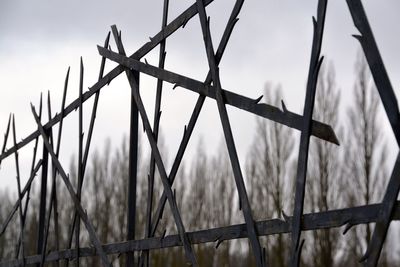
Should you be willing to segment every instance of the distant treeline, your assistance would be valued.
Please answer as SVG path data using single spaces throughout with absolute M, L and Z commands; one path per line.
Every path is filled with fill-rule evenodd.
M 313 118 L 333 126 L 342 145 L 338 146 L 311 137 L 305 204 L 305 212 L 315 212 L 380 202 L 389 177 L 391 166 L 387 166 L 386 157 L 388 153 L 387 144 L 382 128 L 383 113 L 379 111 L 380 100 L 364 59 L 358 59 L 356 63 L 356 75 L 353 87 L 340 89 L 335 80 L 335 73 L 332 63 L 323 67 L 320 73 Z M 242 166 L 253 215 L 256 220 L 283 218 L 282 213 L 292 214 L 299 139 L 298 132 L 287 127 L 258 117 L 252 145 Z M 198 143 L 196 154 L 191 161 L 182 163 L 174 184 L 178 206 L 187 231 L 197 230 L 245 222 L 239 207 L 236 188 L 226 147 L 223 141 L 211 156 L 206 151 L 206 139 Z M 107 140 L 103 151 L 95 150 L 90 158 L 83 186 L 82 203 L 94 225 L 99 238 L 104 244 L 126 240 L 128 169 L 128 141 L 125 137 L 119 146 L 114 147 Z M 358 266 L 372 233 L 373 224 L 352 227 L 344 236 L 342 228 L 304 232 L 305 243 L 302 254 L 302 266 Z M 256 266 L 247 238 L 233 241 L 224 241 L 215 249 L 216 243 L 193 245 L 200 266 Z M 139 152 L 136 238 L 144 238 L 147 201 L 147 184 L 150 156 Z M 58 179 L 57 190 L 60 249 L 67 248 L 73 216 L 73 206 L 62 180 Z M 32 189 L 25 229 L 25 255 L 35 255 L 39 212 L 39 181 L 35 181 Z M 266 250 L 266 258 L 270 266 L 286 266 L 290 247 L 290 234 L 260 237 L 261 244 Z M 19 218 L 17 213 L 8 228 L 0 237 L 0 259 L 11 259 L 16 257 L 16 247 L 19 237 Z M 187 266 L 182 247 L 150 251 L 151 266 Z M 399 261 L 398 253 L 399 247 L 389 233 L 378 266 L 396 266 Z M 17 199 L 16 192 L 1 191 L 0 196 L 0 224 L 4 221 Z M 155 236 L 161 236 L 165 230 L 167 235 L 177 233 L 168 203 Z M 265 88 L 264 101 L 279 107 L 283 98 L 281 87 L 267 84 Z M 154 202 L 153 210 L 157 207 L 163 188 L 156 171 Z M 54 251 L 56 247 L 53 222 L 51 224 L 47 251 Z M 81 259 L 81 266 L 101 266 L 98 257 Z M 70 179 L 77 185 L 77 169 L 76 160 L 71 158 Z M 345 90 L 354 94 L 346 107 L 341 104 L 341 93 Z M 81 224 L 81 246 L 89 246 L 90 242 L 85 229 Z M 114 266 L 124 266 L 125 255 L 112 255 Z M 161 135 L 159 144 L 163 155 L 168 154 Z M 342 107 L 346 112 L 338 114 Z

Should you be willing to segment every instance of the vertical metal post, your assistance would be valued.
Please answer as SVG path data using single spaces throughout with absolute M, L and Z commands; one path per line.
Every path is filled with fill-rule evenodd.
M 39 211 L 39 221 L 37 245 L 37 254 L 41 254 L 44 239 L 45 223 L 46 198 L 47 191 L 47 187 L 48 165 L 48 151 L 44 143 L 43 145 L 42 160 L 42 166 L 41 185 Z M 48 135 L 48 132 L 46 132 L 46 135 Z M 36 265 L 39 266 L 39 264 Z
M 132 94 L 131 95 L 130 125 L 129 153 L 129 174 L 128 195 L 128 199 L 127 234 L 127 240 L 131 240 L 135 239 L 135 231 L 136 209 L 137 173 L 137 167 L 138 145 L 138 109 Z M 128 252 L 127 257 L 126 266 L 134 266 L 134 252 Z M 139 72 L 133 72 L 136 79 L 137 84 L 137 88 L 139 88 Z

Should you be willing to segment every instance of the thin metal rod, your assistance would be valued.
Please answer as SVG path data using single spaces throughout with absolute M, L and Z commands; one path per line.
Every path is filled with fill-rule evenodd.
M 216 89 L 215 85 L 211 86 L 206 86 L 203 82 L 183 76 L 173 72 L 158 68 L 149 64 L 143 63 L 135 59 L 126 57 L 102 47 L 98 46 L 98 50 L 100 55 L 136 71 L 155 77 L 200 94 L 211 98 L 216 99 Z M 282 110 L 274 106 L 263 103 L 258 103 L 258 99 L 253 99 L 231 92 L 227 90 L 221 89 L 226 104 L 230 105 L 249 112 L 277 122 L 298 130 L 302 130 L 303 116 L 294 113 L 287 110 Z M 312 135 L 335 144 L 340 144 L 331 126 L 317 121 L 312 121 Z
M 295 198 L 293 214 L 294 219 L 293 221 L 290 266 L 295 267 L 299 266 L 302 246 L 303 242 L 300 244 L 300 238 L 302 225 L 301 220 L 303 212 L 304 198 L 306 182 L 307 169 L 309 146 L 311 131 L 312 114 L 313 112 L 319 70 L 322 63 L 322 58 L 320 58 L 320 54 L 321 50 L 325 20 L 327 0 L 318 0 L 317 16 L 317 20 L 313 17 L 314 34 L 308 76 L 304 109 L 304 114 L 303 129 L 301 133 L 297 169 L 295 193 Z
M 96 92 L 94 101 L 92 109 L 91 118 L 86 143 L 82 166 L 82 170 L 83 176 L 82 174 L 83 181 L 85 177 L 85 172 L 90 148 L 91 140 L 93 132 L 96 116 L 98 103 L 100 94 L 100 90 Z M 74 214 L 72 222 L 70 231 L 69 232 L 68 244 L 68 248 L 71 248 L 72 244 L 73 235 L 77 218 L 77 212 L 78 211 L 74 210 Z M 105 66 L 105 62 L 106 58 L 102 56 L 99 74 L 99 79 L 100 81 L 103 76 Z M 104 47 L 108 47 L 109 44 L 110 32 L 109 32 L 106 38 L 104 45 Z M 69 265 L 69 264 L 68 260 L 65 264 L 66 267 Z
M 4 135 L 4 139 L 2 149 L 1 155 L 2 154 L 6 151 L 6 147 L 9 133 L 11 120 L 11 114 L 10 112 L 5 134 Z M 0 158 L 0 166 L 2 161 Z
M 132 94 L 131 93 L 130 112 L 130 124 L 129 147 L 128 174 L 129 179 L 128 184 L 127 214 L 127 240 L 135 240 L 136 218 L 136 206 L 137 184 L 137 174 L 138 152 L 138 124 L 139 114 L 136 102 Z M 126 54 L 122 45 L 121 34 L 122 33 L 118 33 L 118 28 L 114 25 L 110 28 L 112 28 L 112 32 L 119 51 L 124 54 Z M 134 266 L 135 262 L 134 253 L 132 252 L 127 253 L 126 264 L 127 267 Z M 130 81 L 131 86 L 135 87 L 139 91 L 139 72 L 135 72 L 131 75 L 135 75 L 134 81 Z
M 16 174 L 17 183 L 19 208 L 20 222 L 20 230 L 21 250 L 21 255 L 23 260 L 25 258 L 24 231 L 24 225 L 25 225 L 24 221 L 22 201 L 22 195 L 21 188 L 20 177 L 19 160 L 18 153 L 16 150 L 15 154 Z M 12 120 L 13 134 L 13 138 L 14 146 L 16 143 L 16 136 L 15 119 L 15 115 L 13 115 Z M 19 246 L 17 246 L 16 257 L 17 259 L 19 255 Z
M 198 266 L 193 250 L 191 246 L 184 227 L 176 202 L 176 200 L 173 193 L 167 176 L 162 158 L 156 142 L 154 138 L 150 123 L 141 98 L 139 92 L 139 88 L 135 87 L 138 83 L 135 76 L 134 72 L 128 69 L 127 68 L 126 73 L 132 90 L 132 94 L 134 98 L 144 125 L 145 131 L 153 153 L 164 189 L 167 194 L 168 201 L 178 230 L 181 241 L 184 247 L 186 257 L 189 262 L 194 266 Z M 119 37 L 117 44 L 118 49 L 120 54 L 124 55 L 125 53 L 122 43 Z
M 254 221 L 244 182 L 240 165 L 230 124 L 228 115 L 222 93 L 218 67 L 215 59 L 215 55 L 213 47 L 209 25 L 209 20 L 207 20 L 207 14 L 202 0 L 196 0 L 199 13 L 199 15 L 208 62 L 215 90 L 216 99 L 224 134 L 229 156 L 240 201 L 249 236 L 250 243 L 255 257 L 257 267 L 267 266 L 262 252 L 262 251 L 255 227 Z
M 32 177 L 32 180 L 34 176 L 35 177 L 37 171 L 35 171 L 35 164 L 36 160 L 39 137 L 36 137 L 34 143 L 33 153 L 32 160 L 30 176 Z M 29 186 L 27 188 L 27 195 L 24 208 L 24 218 L 26 218 L 27 214 L 30 197 L 31 184 L 29 182 Z M 41 121 L 42 111 L 42 93 L 40 94 L 39 109 L 39 118 Z M 39 161 L 41 162 L 40 158 Z M 36 165 L 39 166 L 39 165 L 40 164 Z M 24 222 L 26 221 L 25 219 Z
M 147 202 L 146 217 L 145 234 L 145 238 L 151 237 L 151 224 L 152 218 L 151 218 L 153 206 L 153 193 L 154 187 L 155 165 L 155 161 L 153 155 L 151 155 L 150 162 L 150 169 L 148 177 L 148 189 Z M 153 125 L 153 131 L 154 137 L 156 142 L 158 142 L 159 129 L 161 113 L 161 103 L 163 83 L 162 79 L 158 79 L 157 84 L 155 104 L 154 112 Z M 159 62 L 158 66 L 160 69 L 164 69 L 165 62 L 166 56 L 166 41 L 165 39 L 160 43 L 159 58 Z M 167 24 L 169 3 L 169 0 L 164 0 L 162 21 L 161 30 L 165 28 Z M 145 260 L 140 262 L 140 266 L 142 266 L 144 261 L 146 267 L 148 267 L 150 258 L 149 251 L 145 250 L 143 256 Z M 142 260 L 142 257 L 139 258 Z
M 41 267 L 44 266 L 48 236 L 49 232 L 50 222 L 52 209 L 54 210 L 53 215 L 55 236 L 56 250 L 59 250 L 58 220 L 57 197 L 56 177 L 57 171 L 52 160 L 52 187 L 50 196 L 50 200 L 48 210 L 48 215 L 46 220 L 45 235 L 45 239 L 43 244 L 42 253 L 42 257 L 40 265 Z M 58 159 L 60 148 L 61 136 L 62 132 L 63 120 L 62 118 L 59 125 L 56 150 L 55 154 Z M 66 81 L 65 83 L 63 97 L 61 106 L 61 110 L 64 109 L 67 90 L 68 79 L 69 73 L 69 69 L 68 69 Z M 48 94 L 48 115 L 50 121 L 52 117 L 51 107 L 50 91 Z M 51 141 L 52 147 L 54 150 L 54 146 L 52 130 L 51 128 L 49 131 L 49 137 Z M 56 265 L 59 265 L 59 262 L 57 260 Z
M 59 233 L 58 212 L 57 190 L 57 183 L 56 185 L 57 179 L 56 180 L 57 171 L 52 161 L 53 180 L 54 192 L 55 192 L 54 197 L 54 202 L 53 206 L 54 214 L 54 224 L 55 240 L 55 244 L 56 250 L 59 250 Z M 65 107 L 66 98 L 69 78 L 70 66 L 67 71 L 67 74 L 65 80 L 62 101 L 60 114 L 61 112 L 61 119 L 59 125 L 57 140 L 56 155 L 58 159 L 60 151 L 63 125 L 63 114 Z M 56 265 L 59 266 L 59 262 L 57 261 Z
M 84 223 L 88 231 L 90 239 L 101 259 L 104 266 L 112 266 L 107 257 L 98 238 L 97 237 L 94 228 L 82 206 L 77 196 L 70 181 L 61 164 L 57 158 L 48 140 L 45 130 L 41 124 L 34 108 L 32 104 L 32 112 L 34 116 L 35 120 L 37 124 L 44 143 L 48 151 L 51 156 L 58 171 L 65 184 L 74 204 L 77 211 L 80 217 Z
M 321 229 L 335 228 L 344 226 L 349 223 L 353 225 L 372 223 L 377 221 L 382 204 L 369 204 L 369 205 L 305 214 L 303 216 L 303 231 L 309 231 Z M 125 253 L 129 251 L 137 251 L 149 249 L 156 249 L 182 246 L 179 235 L 170 235 L 161 238 L 157 237 L 139 240 L 134 240 L 103 245 L 104 252 L 107 254 L 116 254 Z M 210 243 L 233 239 L 248 238 L 248 233 L 246 229 L 246 224 L 238 224 L 228 226 L 190 232 L 187 233 L 188 237 L 192 244 L 199 244 Z M 287 233 L 291 233 L 292 217 L 288 216 L 285 220 L 275 218 L 267 220 L 259 221 L 255 223 L 259 236 L 266 236 Z M 68 250 L 54 251 L 49 253 L 46 258 L 46 263 L 60 259 L 73 259 L 76 253 L 74 249 L 66 249 Z M 90 257 L 98 255 L 93 247 L 81 248 L 81 257 Z M 400 201 L 397 201 L 395 207 L 392 220 L 400 221 Z M 7 266 L 21 266 L 21 260 L 5 261 L 0 263 L 0 267 Z M 26 264 L 33 264 L 40 261 L 40 255 L 34 255 L 26 258 Z
M 196 123 L 205 100 L 205 96 L 199 94 L 197 101 L 188 124 L 185 128 L 183 137 L 174 160 L 169 176 L 169 180 L 171 184 L 173 184 L 185 151 Z M 236 2 L 229 19 L 220 42 L 215 56 L 217 65 L 221 60 L 230 37 L 234 27 L 238 19 L 237 17 L 240 11 L 244 1 L 236 1 Z M 154 220 L 152 227 L 151 236 L 154 236 L 158 225 L 163 213 L 165 205 L 167 200 L 165 192 L 161 195 L 158 206 L 155 213 Z M 209 71 L 204 83 L 206 85 L 210 85 L 212 81 L 211 76 L 211 72 Z
M 24 196 L 29 190 L 31 186 L 31 184 L 37 173 L 42 164 L 42 160 L 40 159 L 36 165 L 36 166 L 34 169 L 31 173 L 31 175 L 28 180 L 24 188 L 21 193 L 21 198 L 25 197 Z M 11 211 L 8 215 L 5 221 L 3 222 L 0 233 L 0 236 L 4 234 L 5 230 L 6 230 L 8 225 L 13 217 L 15 213 L 18 209 L 20 205 L 20 201 L 19 198 L 18 198 Z
M 47 184 L 48 170 L 48 152 L 45 144 L 43 144 L 42 155 L 42 164 L 41 187 L 40 192 L 39 215 L 39 221 L 37 237 L 38 235 L 36 251 L 39 255 L 42 251 L 45 231 L 46 207 Z M 47 131 L 46 135 L 48 135 L 48 133 L 49 129 L 45 130 Z
M 77 196 L 80 203 L 81 200 L 81 195 L 83 182 L 82 169 L 82 163 L 83 141 L 83 104 L 82 100 L 83 88 L 83 82 L 84 70 L 82 56 L 80 59 L 80 69 L 79 92 L 79 102 L 80 100 L 79 108 L 78 131 L 78 178 L 78 183 Z M 76 221 L 75 232 L 75 248 L 77 249 L 76 262 L 76 266 L 79 267 L 80 265 L 79 255 L 80 239 L 80 217 L 78 216 Z
M 196 4 L 193 4 L 167 25 L 164 30 L 157 33 L 157 34 L 150 38 L 150 41 L 145 44 L 129 57 L 139 59 L 154 49 L 158 44 L 184 25 L 197 14 Z M 126 69 L 122 66 L 117 66 L 91 87 L 90 90 L 84 93 L 82 101 L 84 102 L 90 98 L 94 94 L 106 85 L 107 85 Z M 16 150 L 21 148 L 28 144 L 38 136 L 40 135 L 39 131 L 35 131 L 21 141 L 15 146 L 14 146 L 0 155 L 0 161 L 12 154 Z M 79 107 L 79 97 L 66 107 L 64 113 L 64 117 Z M 43 125 L 44 129 L 50 128 L 61 120 L 61 116 L 60 114 L 56 116 L 49 122 Z M 205 5 L 208 5 L 215 0 L 205 0 Z

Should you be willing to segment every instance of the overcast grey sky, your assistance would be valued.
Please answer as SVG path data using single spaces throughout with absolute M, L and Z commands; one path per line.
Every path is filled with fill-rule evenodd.
M 2 0 L 0 4 L 0 94 L 0 131 L 4 133 L 9 112 L 15 113 L 17 126 L 17 140 L 24 138 L 36 128 L 29 106 L 31 101 L 37 106 L 40 93 L 51 89 L 53 112 L 59 111 L 65 74 L 69 65 L 71 69 L 67 105 L 78 96 L 79 56 L 83 57 L 85 68 L 84 89 L 96 83 L 100 61 L 96 48 L 96 44 L 102 44 L 112 24 L 116 24 L 122 32 L 122 37 L 127 53 L 131 54 L 160 30 L 163 0 L 135 1 L 77 1 L 56 1 L 44 0 L 36 1 Z M 298 113 L 302 112 L 312 37 L 312 17 L 316 12 L 317 0 L 245 1 L 243 8 L 220 66 L 222 86 L 226 89 L 255 98 L 262 94 L 266 81 L 282 85 L 288 109 Z M 350 97 L 354 78 L 354 64 L 359 44 L 350 34 L 356 34 L 345 0 L 329 1 L 322 53 L 335 64 L 337 81 L 341 88 L 344 102 Z M 363 1 L 379 47 L 397 96 L 399 96 L 400 74 L 400 27 L 400 0 Z M 113 145 L 119 145 L 123 135 L 129 131 L 129 89 L 126 77 L 122 75 L 102 90 L 92 148 L 100 147 L 106 137 L 111 137 Z M 179 29 L 167 42 L 166 68 L 202 81 L 206 76 L 208 68 L 198 17 L 194 17 L 184 29 Z M 161 123 L 170 156 L 169 165 L 175 153 L 195 103 L 197 95 L 180 88 L 172 91 L 172 85 L 165 83 Z M 222 130 L 215 101 L 207 100 L 187 151 L 189 158 L 194 155 L 198 138 L 202 136 L 209 152 L 213 152 L 222 139 Z M 255 117 L 235 108 L 228 108 L 230 118 L 242 166 L 255 130 Z M 216 0 L 206 9 L 211 18 L 211 28 L 215 47 L 218 43 L 234 3 L 234 0 Z M 69 167 L 70 154 L 77 152 L 77 111 L 66 122 L 62 145 L 62 161 Z M 141 90 L 149 116 L 152 119 L 156 79 L 141 75 Z M 14 159 L 10 156 L 2 165 L 0 176 L 2 183 L 15 187 Z M 170 1 L 169 22 L 195 1 Z M 21 163 L 30 166 L 31 147 L 21 151 Z M 90 117 L 91 102 L 87 101 L 84 107 L 85 113 L 84 124 L 87 128 Z M 158 48 L 145 57 L 150 64 L 157 65 Z M 24 181 L 29 168 L 25 168 L 21 171 Z M 110 70 L 116 64 L 106 63 L 106 69 Z M 394 144 L 389 132 L 389 144 Z

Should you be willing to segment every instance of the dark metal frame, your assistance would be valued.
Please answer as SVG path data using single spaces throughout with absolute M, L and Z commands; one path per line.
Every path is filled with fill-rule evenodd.
M 48 123 L 41 124 L 42 97 L 40 99 L 39 116 L 32 104 L 32 110 L 38 129 L 20 142 L 16 142 L 15 117 L 10 116 L 0 157 L 0 162 L 11 155 L 15 155 L 18 191 L 18 199 L 6 220 L 2 224 L 0 235 L 4 233 L 14 214 L 19 211 L 21 225 L 19 241 L 16 250 L 16 259 L 0 262 L 0 266 L 24 266 L 29 263 L 43 266 L 44 262 L 66 260 L 66 267 L 72 258 L 79 267 L 79 258 L 99 255 L 104 266 L 111 266 L 108 254 L 127 253 L 127 266 L 133 266 L 135 262 L 134 251 L 141 252 L 137 257 L 139 266 L 149 266 L 149 250 L 177 246 L 183 246 L 188 263 L 194 266 L 198 265 L 192 245 L 241 238 L 248 238 L 258 266 L 266 266 L 265 253 L 259 242 L 259 236 L 292 233 L 290 266 L 299 266 L 301 251 L 304 240 L 300 240 L 302 231 L 340 227 L 346 225 L 345 232 L 356 224 L 377 223 L 365 255 L 361 260 L 365 266 L 376 266 L 384 243 L 391 220 L 400 220 L 400 202 L 396 201 L 400 188 L 400 152 L 397 159 L 382 203 L 309 214 L 303 214 L 309 143 L 311 135 L 331 143 L 340 144 L 331 126 L 312 119 L 318 74 L 323 59 L 320 55 L 323 37 L 327 0 L 318 0 L 317 19 L 313 18 L 314 32 L 303 116 L 288 111 L 283 103 L 281 108 L 259 103 L 261 97 L 253 99 L 222 89 L 218 66 L 238 18 L 244 0 L 236 1 L 216 52 L 211 39 L 209 19 L 205 7 L 214 0 L 199 0 L 171 22 L 167 23 L 169 0 L 164 0 L 163 18 L 160 31 L 132 55 L 127 57 L 122 43 L 121 34 L 115 26 L 110 27 L 119 53 L 109 50 L 109 32 L 103 47 L 98 46 L 99 53 L 102 57 L 98 81 L 87 92 L 83 93 L 83 63 L 81 58 L 79 97 L 69 105 L 65 106 L 69 75 L 68 68 L 60 113 L 52 117 L 50 103 L 50 93 L 48 97 Z M 127 231 L 127 241 L 105 245 L 100 243 L 90 220 L 80 202 L 80 198 L 101 89 L 122 72 L 126 73 L 131 89 L 131 103 L 129 157 L 129 171 Z M 216 100 L 242 211 L 245 219 L 245 224 L 234 225 L 191 232 L 186 231 L 179 212 L 172 187 L 185 151 L 206 97 Z M 297 171 L 293 216 L 283 215 L 284 219 L 272 219 L 258 222 L 253 219 L 226 107 L 230 105 L 273 121 L 301 131 Z M 163 81 L 195 92 L 199 95 L 175 158 L 170 173 L 166 172 L 157 143 L 160 122 Z M 197 14 L 200 21 L 209 68 L 209 72 L 204 82 L 195 80 L 164 69 L 166 57 L 166 39 Z M 355 36 L 360 42 L 397 141 L 400 146 L 400 115 L 397 101 L 362 5 L 361 0 L 346 0 L 355 25 L 361 34 Z M 148 181 L 145 234 L 143 239 L 135 239 L 137 165 L 139 114 L 152 151 Z M 75 109 L 79 109 L 78 183 L 77 192 L 73 187 L 63 167 L 58 159 L 64 118 Z M 27 256 L 24 251 L 24 230 L 31 184 L 40 168 L 42 169 L 37 251 L 37 255 Z M 67 188 L 75 207 L 74 215 L 69 234 L 69 249 L 59 251 L 56 181 L 57 173 L 61 177 Z M 140 95 L 139 84 L 140 72 L 158 78 L 155 108 L 152 128 Z M 25 187 L 21 189 L 19 169 L 18 150 L 31 142 L 35 142 L 30 176 Z M 156 231 L 168 200 L 179 235 L 155 237 Z M 85 149 L 83 131 L 83 104 L 95 94 Z M 156 209 L 153 209 L 153 189 L 156 166 L 159 171 L 164 190 Z M 52 211 L 57 251 L 46 253 L 46 248 Z M 160 44 L 158 67 L 139 61 L 148 53 Z M 85 225 L 93 246 L 82 248 L 79 243 L 80 220 Z M 52 164 L 52 184 L 49 201 L 46 197 L 49 156 Z M 106 59 L 116 62 L 118 66 L 104 76 L 104 70 Z M 36 153 L 40 136 L 43 142 L 43 157 L 36 164 Z M 13 132 L 13 146 L 6 150 L 11 121 Z M 56 148 L 51 128 L 59 123 Z M 71 250 L 73 237 L 75 235 L 75 248 Z M 23 208 L 24 196 L 26 200 Z

